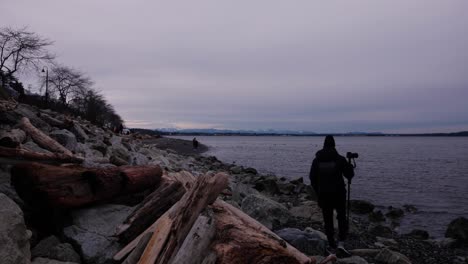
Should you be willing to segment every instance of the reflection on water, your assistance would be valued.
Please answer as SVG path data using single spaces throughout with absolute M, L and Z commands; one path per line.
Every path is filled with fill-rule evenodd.
M 351 191 L 352 199 L 363 199 L 371 201 L 378 205 L 387 206 L 401 206 L 405 204 L 415 205 L 419 211 L 413 214 L 407 214 L 402 223 L 401 232 L 407 232 L 414 228 L 420 228 L 428 230 L 432 236 L 443 236 L 447 225 L 451 220 L 459 216 L 468 217 L 468 138 L 430 137 L 336 137 L 337 150 L 344 156 L 347 151 L 358 152 L 356 176 L 353 182 Z M 196 138 L 202 143 L 207 145 L 211 148 L 205 155 L 214 155 L 224 162 L 254 167 L 264 173 L 272 173 L 292 179 L 303 177 L 308 183 L 308 172 L 316 151 L 320 149 L 323 143 L 323 137 L 297 137 L 267 136 L 263 137 L 237 136 L 206 136 Z M 192 137 L 178 137 L 190 139 Z

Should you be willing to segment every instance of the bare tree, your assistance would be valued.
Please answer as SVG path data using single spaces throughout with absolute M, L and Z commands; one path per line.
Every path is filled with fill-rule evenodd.
M 56 93 L 60 101 L 63 105 L 67 105 L 69 99 L 82 96 L 87 93 L 86 92 L 93 84 L 92 80 L 81 72 L 75 69 L 71 68 L 67 66 L 59 65 L 54 65 L 49 74 L 49 82 L 51 91 Z
M 40 62 L 52 60 L 54 56 L 49 53 L 46 48 L 52 44 L 52 42 L 40 36 L 33 32 L 28 31 L 27 28 L 14 29 L 9 27 L 4 28 L 0 28 L 0 71 L 2 86 L 5 85 L 7 79 L 12 77 L 15 72 L 30 67 L 38 67 Z

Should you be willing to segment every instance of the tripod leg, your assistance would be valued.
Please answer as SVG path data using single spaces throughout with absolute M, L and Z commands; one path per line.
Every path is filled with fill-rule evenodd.
M 347 195 L 348 193 L 347 202 L 347 228 L 349 231 L 349 227 L 350 211 L 350 182 L 348 179 L 348 186 Z

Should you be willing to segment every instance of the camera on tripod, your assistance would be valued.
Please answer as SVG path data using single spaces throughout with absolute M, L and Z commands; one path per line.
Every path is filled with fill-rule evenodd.
M 349 163 L 352 164 L 353 168 L 356 168 L 356 164 L 355 159 L 359 157 L 358 153 L 348 152 L 347 152 L 346 156 L 348 160 Z

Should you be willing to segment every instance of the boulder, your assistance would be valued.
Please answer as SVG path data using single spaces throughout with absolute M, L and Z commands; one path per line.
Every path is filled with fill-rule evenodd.
M 247 196 L 252 194 L 257 195 L 261 194 L 256 190 L 249 185 L 241 183 L 238 183 L 230 182 L 230 188 L 232 192 L 232 200 L 239 204 L 241 204 L 243 199 Z
M 254 187 L 257 191 L 264 192 L 271 194 L 276 194 L 280 191 L 279 190 L 277 183 L 276 178 L 272 178 L 271 177 L 267 178 L 262 178 L 255 182 L 255 186 Z
M 404 213 L 403 209 L 399 208 L 395 208 L 391 206 L 388 208 L 388 212 L 385 215 L 390 218 L 394 219 L 401 218 L 404 214 Z
M 449 224 L 445 234 L 445 237 L 452 238 L 456 239 L 459 242 L 464 244 L 468 244 L 468 219 L 467 219 L 463 217 L 458 217 L 460 218 L 455 219 Z
M 355 213 L 360 214 L 366 214 L 371 213 L 374 209 L 375 206 L 371 203 L 367 201 L 363 200 L 351 200 L 350 203 L 350 210 Z
M 149 161 L 149 159 L 144 155 L 140 153 L 136 152 L 131 154 L 131 165 L 135 166 L 140 165 L 147 165 Z
M 1 264 L 25 264 L 30 263 L 31 254 L 29 240 L 31 236 L 31 232 L 27 230 L 24 220 L 23 213 L 17 204 L 8 197 L 2 193 L 0 193 L 0 248 Z
M 390 250 L 385 248 L 386 249 L 383 249 L 376 255 L 375 260 L 380 263 L 387 264 L 411 264 L 411 261 L 404 255 L 400 253 L 396 252 Z
M 310 201 L 306 204 L 290 208 L 289 211 L 292 216 L 296 217 L 309 219 L 313 222 L 322 222 L 322 213 L 320 208 L 319 208 L 317 203 L 312 201 Z
M 325 253 L 327 242 L 326 238 L 315 232 L 310 232 L 302 231 L 298 229 L 294 228 L 285 228 L 280 230 L 276 231 L 276 234 L 296 248 L 302 252 L 308 255 L 321 255 Z
M 32 250 L 31 254 L 33 258 L 41 257 L 68 262 L 81 263 L 80 256 L 76 253 L 71 245 L 67 243 L 60 243 L 59 239 L 54 236 L 50 236 L 40 241 Z
M 394 239 L 390 238 L 386 238 L 377 236 L 376 238 L 377 242 L 385 246 L 385 247 L 396 248 L 398 247 L 398 242 Z
M 251 167 L 247 167 L 249 168 L 245 168 L 243 171 L 244 173 L 257 175 L 258 173 L 256 169 Z
M 287 223 L 290 217 L 289 213 L 286 207 L 266 197 L 259 195 L 249 195 L 243 199 L 241 206 L 242 211 L 243 211 L 270 229 L 276 228 Z
M 108 147 L 104 142 L 100 141 L 95 141 L 97 142 L 93 142 L 90 147 L 93 149 L 98 151 L 104 155 L 108 154 L 107 153 L 107 149 Z
M 64 262 L 56 260 L 46 258 L 38 257 L 39 258 L 35 258 L 31 264 L 77 264 L 79 263 L 71 262 Z
M 409 238 L 424 240 L 429 239 L 429 233 L 427 231 L 419 229 L 415 229 L 411 231 L 411 232 L 404 235 L 406 237 L 411 237 Z
M 130 154 L 128 150 L 122 146 L 120 145 L 116 145 L 118 146 L 113 146 L 108 149 L 109 153 L 110 151 L 110 156 L 114 156 L 118 158 L 127 162 L 128 162 L 130 158 Z
M 120 205 L 107 204 L 84 209 L 76 210 L 72 213 L 73 225 L 69 226 L 64 229 L 64 236 L 75 245 L 81 254 L 85 263 L 96 264 L 111 262 L 113 256 L 121 246 L 117 243 L 117 238 L 113 237 L 117 226 L 123 222 L 134 209 L 131 207 Z
M 364 258 L 357 256 L 353 256 L 351 257 L 345 258 L 341 258 L 335 263 L 338 264 L 368 264 L 368 263 Z
M 301 177 L 294 180 L 291 180 L 290 183 L 293 184 L 297 185 L 298 184 L 303 184 L 304 182 L 303 177 Z
M 376 225 L 370 229 L 370 233 L 376 236 L 378 236 L 388 238 L 392 238 L 394 234 L 393 233 L 392 229 L 389 227 L 380 225 Z
M 230 172 L 234 174 L 238 174 L 242 173 L 243 168 L 240 166 L 234 166 L 230 168 Z
M 293 193 L 296 187 L 294 184 L 288 183 L 278 183 L 278 188 L 280 193 L 287 195 L 289 195 Z
M 374 222 L 383 222 L 385 221 L 385 217 L 382 212 L 383 211 L 377 210 L 379 211 L 373 211 L 368 215 L 369 221 Z
M 78 141 L 83 142 L 89 139 L 89 137 L 79 124 L 75 122 L 73 122 L 73 126 L 71 128 L 71 132 L 75 135 L 78 140 Z
M 77 140 L 74 134 L 66 129 L 61 129 L 63 130 L 55 130 L 50 133 L 49 136 L 54 139 L 63 146 L 71 151 L 75 151 L 77 144 Z
M 353 255 L 359 256 L 362 257 L 373 258 L 381 251 L 378 249 L 354 249 L 348 251 Z

